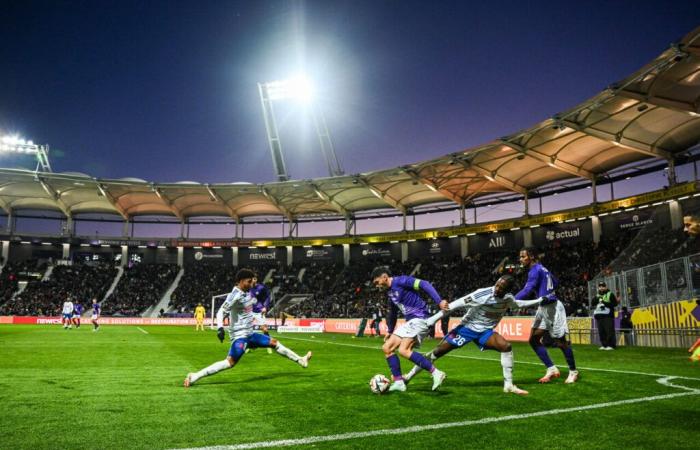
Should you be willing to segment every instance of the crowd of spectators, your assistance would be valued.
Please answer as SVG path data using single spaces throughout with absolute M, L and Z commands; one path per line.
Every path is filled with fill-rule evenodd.
M 46 262 L 35 259 L 30 259 L 24 261 L 10 262 L 4 265 L 0 274 L 0 305 L 4 304 L 11 299 L 13 294 L 18 290 L 20 281 L 29 281 L 41 279 L 46 269 Z
M 0 315 L 13 315 L 52 316 L 59 315 L 64 301 L 69 300 L 81 303 L 86 306 L 90 304 L 92 297 L 101 300 L 116 275 L 117 270 L 109 264 L 75 264 L 73 265 L 60 265 L 54 266 L 49 279 L 45 281 L 38 280 L 30 281 L 24 291 L 13 298 L 0 307 Z
M 102 311 L 103 315 L 122 316 L 138 316 L 146 309 L 158 303 L 165 292 L 172 284 L 179 271 L 179 267 L 174 264 L 136 264 L 123 270 L 124 272 L 115 289 L 104 302 Z

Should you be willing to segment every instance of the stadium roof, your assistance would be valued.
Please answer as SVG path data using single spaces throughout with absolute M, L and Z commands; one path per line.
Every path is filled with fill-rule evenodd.
M 125 219 L 137 216 L 174 216 L 182 220 L 190 217 L 223 216 L 237 218 L 256 216 L 282 215 L 288 218 L 324 214 L 346 216 L 362 211 L 391 208 L 402 211 L 422 205 L 452 202 L 463 206 L 484 195 L 507 193 L 525 194 L 545 185 L 571 179 L 593 179 L 626 164 L 653 159 L 672 161 L 700 142 L 700 26 L 638 71 L 579 105 L 527 129 L 483 145 L 422 162 L 360 174 L 318 179 L 265 183 L 204 184 L 193 182 L 155 183 L 137 179 L 99 179 L 78 173 L 50 173 L 0 168 L 0 206 L 6 213 L 24 209 L 61 211 L 66 216 L 91 213 L 109 213 L 121 215 Z

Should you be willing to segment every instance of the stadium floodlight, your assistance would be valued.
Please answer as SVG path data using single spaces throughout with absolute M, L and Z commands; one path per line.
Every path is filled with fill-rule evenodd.
M 320 143 L 321 149 L 327 164 L 330 176 L 339 176 L 344 174 L 336 155 L 324 117 L 319 107 L 313 102 L 314 92 L 312 84 L 306 76 L 298 75 L 288 79 L 261 83 L 258 84 L 268 141 L 276 174 L 279 181 L 285 181 L 289 179 L 283 155 L 272 102 L 283 100 L 296 100 L 308 105 L 311 113 Z
M 312 85 L 308 78 L 302 75 L 285 80 L 275 81 L 265 83 L 271 100 L 295 99 L 307 103 L 313 99 L 313 90 Z
M 36 145 L 33 141 L 23 139 L 16 135 L 7 135 L 0 138 L 0 153 L 11 153 L 35 155 L 37 162 L 37 166 L 35 171 L 52 172 L 48 158 L 48 153 L 49 149 L 48 145 Z

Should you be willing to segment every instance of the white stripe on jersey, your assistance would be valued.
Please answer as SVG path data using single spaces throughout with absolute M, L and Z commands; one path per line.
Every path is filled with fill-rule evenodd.
M 222 328 L 224 315 L 229 314 L 229 333 L 232 340 L 247 337 L 253 333 L 254 318 L 253 313 L 253 306 L 255 299 L 247 295 L 247 293 L 235 286 L 231 293 L 229 294 L 217 313 L 217 326 Z
M 467 311 L 462 320 L 462 324 L 468 328 L 476 332 L 481 332 L 495 328 L 504 315 L 508 308 L 517 308 L 513 294 L 507 294 L 501 298 L 494 296 L 494 287 L 490 287 L 477 290 L 468 295 L 465 300 Z

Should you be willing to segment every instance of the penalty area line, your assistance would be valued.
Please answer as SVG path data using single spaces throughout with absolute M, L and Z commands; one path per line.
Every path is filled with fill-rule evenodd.
M 137 327 L 138 330 L 145 334 L 149 334 L 148 332 L 140 327 Z
M 353 432 L 331 435 L 312 436 L 304 438 L 256 442 L 231 445 L 225 445 L 189 448 L 181 450 L 237 450 L 315 444 L 315 443 L 358 439 L 370 437 L 413 433 L 451 428 L 481 425 L 560 414 L 592 410 L 624 405 L 655 401 L 700 394 L 700 390 L 691 391 L 638 398 L 559 409 L 496 417 L 489 417 L 481 419 L 425 425 L 360 432 Z

